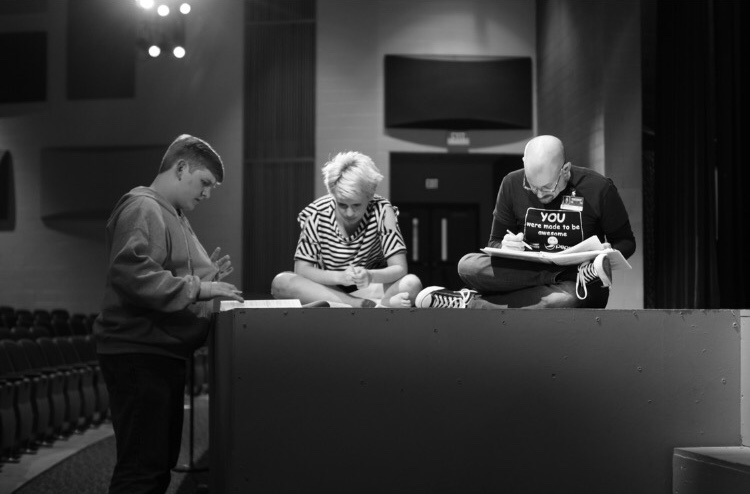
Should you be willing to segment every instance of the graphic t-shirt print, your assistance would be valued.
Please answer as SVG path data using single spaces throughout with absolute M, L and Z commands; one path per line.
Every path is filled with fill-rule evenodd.
M 581 212 L 566 210 L 548 210 L 528 207 L 524 225 L 524 240 L 535 250 L 555 252 L 562 251 L 583 241 L 584 237 Z

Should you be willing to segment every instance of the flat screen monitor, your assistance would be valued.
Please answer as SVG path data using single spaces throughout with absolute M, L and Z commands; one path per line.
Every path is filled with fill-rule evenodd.
M 532 61 L 530 57 L 413 56 L 402 55 L 385 55 L 384 73 L 385 127 L 458 130 L 487 129 L 532 129 Z

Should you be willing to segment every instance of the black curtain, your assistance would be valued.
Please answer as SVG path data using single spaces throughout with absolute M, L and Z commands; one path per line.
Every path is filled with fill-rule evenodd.
M 742 192 L 746 153 L 741 149 L 739 139 L 743 130 L 742 91 L 742 62 L 746 56 L 741 53 L 741 26 L 747 10 L 738 0 L 699 0 L 688 2 L 657 0 L 651 11 L 655 16 L 653 71 L 653 98 L 644 98 L 644 103 L 653 105 L 652 109 L 644 108 L 644 117 L 651 111 L 653 128 L 643 145 L 654 148 L 643 153 L 654 158 L 645 160 L 644 209 L 646 215 L 647 255 L 649 242 L 653 248 L 646 264 L 646 306 L 653 308 L 731 308 L 750 307 L 750 292 L 742 281 L 750 275 L 750 267 L 744 258 L 748 237 L 747 226 L 743 225 L 748 203 Z M 644 11 L 649 12 L 649 7 L 644 1 Z
M 750 19 L 750 8 L 746 2 L 719 0 L 714 0 L 717 52 L 716 50 L 717 160 L 718 202 L 718 262 L 720 286 L 720 306 L 724 308 L 746 308 L 750 307 L 750 220 L 750 202 L 747 183 L 750 178 L 747 146 L 743 146 L 742 138 L 747 134 L 748 111 L 747 90 L 743 96 L 743 83 L 746 88 L 750 82 L 747 77 L 748 52 L 741 52 L 742 40 L 741 29 Z

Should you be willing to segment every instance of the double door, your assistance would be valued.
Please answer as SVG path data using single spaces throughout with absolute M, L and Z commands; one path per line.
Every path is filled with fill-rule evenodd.
M 464 286 L 457 273 L 457 262 L 467 253 L 476 252 L 479 241 L 479 208 L 477 204 L 429 204 L 403 203 L 398 205 L 399 213 L 399 224 L 407 246 L 409 272 L 417 275 L 425 286 L 437 285 L 452 289 L 458 289 Z
M 437 285 L 452 289 L 458 289 L 464 286 L 457 273 L 457 264 L 463 255 L 474 252 L 487 245 L 492 223 L 493 211 L 500 183 L 507 173 L 522 166 L 521 156 L 508 154 L 454 153 L 417 153 L 395 152 L 390 155 L 391 162 L 390 175 L 391 179 L 390 200 L 400 211 L 399 224 L 406 240 L 410 271 L 420 277 L 424 286 Z

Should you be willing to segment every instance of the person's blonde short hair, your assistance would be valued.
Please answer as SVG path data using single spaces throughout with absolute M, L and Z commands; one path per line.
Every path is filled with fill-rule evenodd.
M 324 165 L 322 170 L 325 186 L 330 194 L 337 194 L 346 198 L 352 198 L 361 193 L 371 198 L 375 193 L 377 187 L 383 177 L 371 158 L 363 154 L 353 151 L 338 154 Z

